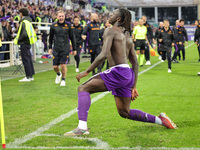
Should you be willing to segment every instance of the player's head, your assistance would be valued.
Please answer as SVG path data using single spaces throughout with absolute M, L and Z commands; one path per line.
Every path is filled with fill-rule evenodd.
M 80 21 L 78 17 L 76 15 L 74 18 L 74 25 L 77 26 L 78 26 Z
M 64 23 L 65 19 L 65 16 L 64 11 L 60 10 L 57 12 L 57 18 L 59 23 Z
M 19 10 L 20 16 L 21 19 L 23 16 L 29 16 L 29 13 L 27 8 L 22 8 Z
M 142 16 L 142 20 L 143 20 L 145 24 L 147 20 L 147 17 L 146 16 Z
M 180 19 L 179 23 L 180 21 L 180 26 L 183 27 L 185 22 L 185 20 L 184 19 Z
M 139 19 L 138 24 L 140 25 L 138 26 L 143 26 L 144 22 L 143 19 Z
M 92 13 L 91 16 L 91 21 L 94 22 L 98 22 L 99 19 L 97 14 L 96 13 Z
M 160 28 L 163 28 L 164 25 L 163 22 L 160 22 L 159 25 Z
M 180 20 L 176 20 L 176 26 L 178 26 L 180 22 L 178 21 Z
M 109 23 L 113 25 L 116 23 L 117 23 L 117 25 L 125 28 L 125 30 L 127 30 L 130 34 L 131 30 L 131 14 L 129 10 L 122 8 L 115 10 L 112 15 L 110 15 L 109 19 Z
M 165 19 L 163 23 L 164 27 L 169 27 L 170 23 L 169 25 L 169 20 L 166 19 L 166 21 Z

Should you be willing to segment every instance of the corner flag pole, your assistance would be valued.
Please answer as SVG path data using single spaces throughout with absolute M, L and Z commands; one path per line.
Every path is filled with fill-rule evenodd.
M 0 117 L 1 121 L 0 119 L 1 123 L 1 132 L 2 146 L 4 148 L 6 148 L 5 137 L 4 121 L 3 112 L 3 106 L 2 99 L 1 84 L 1 77 L 0 79 Z

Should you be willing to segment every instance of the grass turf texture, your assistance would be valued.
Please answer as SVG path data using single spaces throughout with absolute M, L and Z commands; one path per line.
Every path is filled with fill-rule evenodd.
M 189 147 L 200 148 L 200 120 L 200 92 L 200 79 L 197 74 L 200 70 L 200 63 L 197 63 L 198 57 L 197 49 L 195 43 L 186 49 L 186 60 L 176 64 L 172 63 L 172 74 L 167 73 L 167 62 L 161 63 L 147 72 L 139 76 L 137 87 L 140 97 L 130 105 L 132 109 L 139 109 L 154 115 L 158 115 L 162 112 L 166 112 L 169 116 L 178 126 L 179 130 L 171 130 L 159 125 L 139 122 L 121 118 L 118 114 L 113 96 L 109 93 L 104 97 L 91 105 L 88 118 L 88 126 L 90 129 L 90 135 L 84 137 L 97 138 L 108 143 L 110 147 L 135 147 L 139 146 L 144 147 L 172 147 L 176 148 L 185 147 Z M 75 78 L 76 75 L 74 66 L 68 66 L 68 74 L 66 78 L 66 87 L 61 87 L 54 83 L 56 74 L 52 71 L 49 71 L 36 74 L 34 82 L 26 83 L 18 83 L 19 78 L 5 81 L 2 82 L 2 88 L 4 111 L 6 138 L 6 143 L 12 142 L 17 138 L 23 137 L 63 114 L 64 114 L 77 107 L 77 88 L 79 84 Z M 38 136 L 22 145 L 35 147 L 40 146 L 93 146 L 95 145 L 92 141 L 61 137 L 54 137 Z M 50 134 L 63 135 L 64 133 L 77 127 L 78 123 L 78 117 L 76 112 L 75 114 L 54 126 L 43 133 Z M 89 66 L 89 62 L 80 63 L 80 71 L 84 70 Z M 158 63 L 158 57 L 151 57 L 152 64 Z M 91 73 L 88 77 L 81 79 L 81 84 L 91 76 Z M 150 66 L 143 66 L 140 71 L 147 69 Z M 98 95 L 93 93 L 92 98 Z

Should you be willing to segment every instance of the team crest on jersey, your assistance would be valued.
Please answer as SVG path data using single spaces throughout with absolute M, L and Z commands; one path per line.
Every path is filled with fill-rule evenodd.
M 65 28 L 66 27 L 69 25 L 65 24 Z
M 56 23 L 55 26 L 58 26 Z
M 160 32 L 165 32 L 163 30 Z
M 93 27 L 93 24 L 89 25 L 92 27 Z

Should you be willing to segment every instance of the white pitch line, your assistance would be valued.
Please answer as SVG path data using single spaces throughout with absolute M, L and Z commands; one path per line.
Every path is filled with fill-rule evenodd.
M 72 110 L 67 113 L 62 115 L 59 117 L 55 119 L 49 123 L 39 128 L 35 131 L 30 133 L 31 134 L 26 135 L 22 138 L 19 138 L 14 141 L 15 142 L 9 143 L 7 145 L 8 148 L 14 148 L 20 147 L 22 146 L 18 146 L 34 138 L 35 137 L 40 136 L 44 131 L 49 130 L 49 128 L 54 126 L 55 124 L 59 123 L 65 119 L 70 117 L 77 112 L 77 108 L 76 108 Z M 110 92 L 105 92 L 103 93 L 102 93 L 97 96 L 91 100 L 91 103 L 93 103 L 102 98 Z M 157 62 L 157 63 L 146 69 L 139 73 L 138 75 L 140 75 L 155 67 L 156 66 L 162 62 Z M 186 48 L 192 45 L 193 43 L 186 47 Z M 43 148 L 45 149 L 44 146 Z

